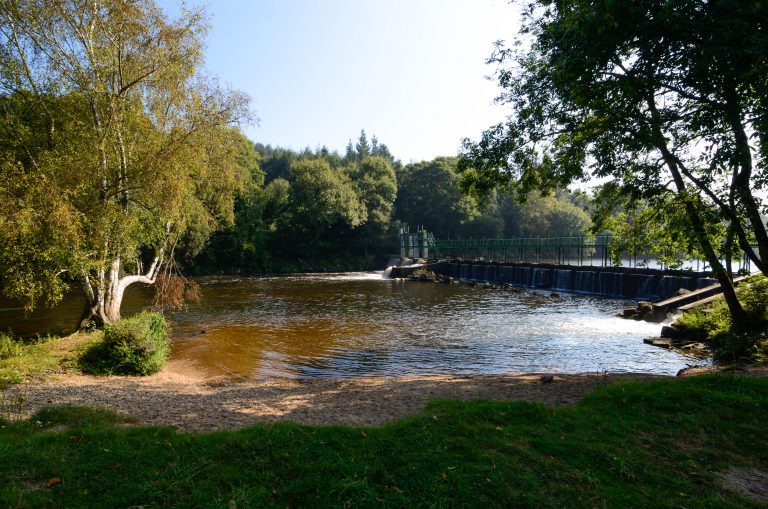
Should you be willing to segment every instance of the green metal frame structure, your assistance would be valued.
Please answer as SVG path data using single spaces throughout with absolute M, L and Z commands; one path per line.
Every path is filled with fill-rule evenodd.
M 432 249 L 440 257 L 507 262 L 553 263 L 563 265 L 591 265 L 597 263 L 604 266 L 610 264 L 608 247 L 610 236 L 591 237 L 581 236 L 577 237 L 487 239 L 435 239 Z
M 536 238 L 484 239 L 431 239 L 430 250 L 434 257 L 467 260 L 479 260 L 506 263 L 548 263 L 560 265 L 583 265 L 608 267 L 614 264 L 610 256 L 609 246 L 612 237 L 609 235 Z M 659 263 L 656 257 L 644 251 L 642 247 L 639 247 L 621 256 L 622 266 L 629 267 L 647 267 L 664 269 L 669 268 Z M 708 270 L 706 263 L 701 260 L 688 260 L 685 267 L 694 270 Z M 750 260 L 745 256 L 738 262 L 739 270 L 750 272 Z M 680 254 L 679 259 L 685 259 L 684 255 Z

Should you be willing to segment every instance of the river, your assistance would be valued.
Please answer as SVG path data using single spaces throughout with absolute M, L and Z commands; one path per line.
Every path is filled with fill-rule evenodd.
M 659 334 L 661 325 L 620 319 L 615 315 L 629 303 L 624 301 L 564 293 L 555 298 L 548 292 L 495 290 L 456 284 L 451 285 L 384 279 L 377 273 L 349 273 L 260 278 L 209 277 L 199 279 L 203 292 L 203 301 L 173 315 L 173 355 L 212 375 L 229 374 L 263 377 L 277 376 L 306 377 L 373 375 L 526 373 L 531 372 L 631 372 L 673 374 L 687 365 L 702 362 L 697 358 L 643 344 L 641 339 Z
M 208 375 L 279 376 L 307 378 L 370 375 L 396 376 L 422 374 L 482 374 L 544 372 L 627 372 L 672 374 L 689 364 L 700 364 L 702 359 L 642 344 L 642 338 L 658 335 L 661 325 L 620 319 L 615 315 L 630 303 L 620 300 L 563 293 L 556 297 L 547 292 L 509 290 L 385 279 L 378 273 L 346 273 L 255 278 L 219 277 L 198 278 L 203 294 L 202 301 L 170 315 L 173 357 Z M 0 329 L 5 330 L 12 326 L 24 334 L 41 327 L 66 329 L 75 325 L 83 303 L 73 296 L 53 311 L 42 309 L 22 321 L 23 312 L 6 309 L 0 315 Z M 124 314 L 135 312 L 149 301 L 150 289 L 131 288 L 123 308 Z

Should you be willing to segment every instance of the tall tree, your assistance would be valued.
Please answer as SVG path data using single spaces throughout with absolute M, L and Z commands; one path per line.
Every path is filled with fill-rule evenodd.
M 463 225 L 473 219 L 478 213 L 478 205 L 472 197 L 463 196 L 458 186 L 459 177 L 456 171 L 457 158 L 437 158 L 432 161 L 406 165 L 398 176 L 400 186 L 396 202 L 397 218 L 402 221 L 413 226 L 423 225 L 443 238 L 463 233 Z
M 525 202 L 521 203 L 512 196 L 503 196 L 502 201 L 501 213 L 505 224 L 504 233 L 505 237 L 563 237 L 583 235 L 591 225 L 589 214 L 582 208 L 575 205 L 566 199 L 552 195 L 544 196 L 537 192 L 532 192 L 527 198 Z
M 397 194 L 397 182 L 395 172 L 391 165 L 385 158 L 378 156 L 370 156 L 365 158 L 358 164 L 352 166 L 349 170 L 353 185 L 366 208 L 366 226 L 380 230 L 386 229 L 391 218 L 395 199 Z
M 351 183 L 348 175 L 339 169 L 331 166 L 326 160 L 319 158 L 305 158 L 294 161 L 290 168 L 290 200 L 291 216 L 290 221 L 291 229 L 303 237 L 295 240 L 311 249 L 315 249 L 317 242 L 326 231 L 336 226 L 356 228 L 366 221 L 366 208 Z
M 362 129 L 358 141 L 355 146 L 356 155 L 359 162 L 368 157 L 371 153 L 371 146 L 369 143 L 364 129 Z
M 755 192 L 768 184 L 766 153 L 768 117 L 765 87 L 768 76 L 768 5 L 762 1 L 716 0 L 704 3 L 696 0 L 611 2 L 593 0 L 529 1 L 523 33 L 531 45 L 526 51 L 500 45 L 490 61 L 499 64 L 498 80 L 503 91 L 499 99 L 513 109 L 508 121 L 486 131 L 479 142 L 465 142 L 463 163 L 465 189 L 481 193 L 496 186 L 513 186 L 525 193 L 532 188 L 551 188 L 590 176 L 611 178 L 626 193 L 652 204 L 674 201 L 682 208 L 698 245 L 720 282 L 732 314 L 737 318 L 744 315 L 712 237 L 722 221 L 727 221 L 740 246 L 764 273 L 768 272 L 768 234 L 759 216 L 760 202 Z M 702 212 L 712 205 L 720 212 L 714 223 Z
M 41 300 L 56 301 L 69 281 L 82 283 L 89 305 L 89 317 L 107 323 L 118 320 L 124 290 L 133 283 L 153 283 L 164 264 L 172 257 L 176 241 L 194 221 L 214 226 L 232 219 L 233 194 L 248 178 L 247 171 L 239 168 L 237 158 L 242 138 L 233 127 L 248 116 L 247 97 L 225 89 L 201 74 L 202 44 L 207 28 L 202 10 L 184 11 L 179 19 L 169 20 L 152 0 L 81 0 L 45 2 L 34 0 L 0 0 L 0 92 L 3 96 L 4 135 L 0 184 L 2 289 L 11 296 L 25 299 L 29 307 Z M 54 218 L 44 211 L 58 211 Z

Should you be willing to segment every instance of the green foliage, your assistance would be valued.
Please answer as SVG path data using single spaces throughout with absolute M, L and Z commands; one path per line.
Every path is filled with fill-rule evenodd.
M 689 239 L 679 239 L 681 245 L 701 252 L 717 275 L 725 274 L 721 259 L 732 256 L 734 243 L 749 256 L 755 267 L 768 275 L 768 233 L 760 215 L 768 182 L 768 124 L 763 120 L 768 112 L 764 83 L 768 77 L 765 48 L 768 43 L 768 10 L 762 2 L 680 0 L 672 3 L 652 0 L 597 2 L 586 0 L 530 0 L 525 3 L 520 39 L 512 47 L 500 42 L 488 62 L 498 66 L 496 74 L 501 91 L 497 101 L 510 110 L 507 120 L 485 130 L 478 141 L 465 140 L 460 163 L 463 190 L 480 196 L 498 188 L 511 189 L 519 195 L 565 187 L 591 177 L 605 180 L 625 197 L 646 201 L 651 208 L 675 205 L 663 213 L 674 222 L 685 214 Z M 744 317 L 731 287 L 724 283 L 724 295 L 734 316 Z M 679 225 L 671 224 L 662 241 L 680 233 Z M 728 241 L 719 245 L 725 225 L 728 229 Z M 634 217 L 619 217 L 617 222 L 632 221 Z M 652 217 L 638 217 L 638 224 Z
M 60 300 L 70 283 L 91 287 L 86 293 L 101 318 L 109 322 L 118 316 L 122 293 L 102 293 L 121 281 L 151 283 L 180 237 L 188 235 L 188 252 L 201 248 L 210 232 L 233 221 L 233 198 L 251 180 L 259 184 L 258 158 L 252 146 L 237 130 L 238 123 L 248 119 L 248 97 L 222 88 L 202 74 L 202 47 L 208 24 L 203 10 L 183 9 L 179 19 L 168 19 L 153 0 L 134 2 L 107 0 L 100 2 L 5 2 L 0 9 L 0 39 L 3 48 L 0 60 L 0 289 L 9 296 L 23 301 L 28 308 Z M 138 271 L 152 254 L 158 262 L 148 273 Z
M 327 160 L 318 158 L 296 160 L 290 167 L 292 226 L 300 228 L 312 236 L 318 236 L 323 230 L 339 223 L 344 223 L 353 229 L 365 222 L 365 208 L 346 174 L 331 166 Z
M 70 408 L 43 410 L 30 421 L 0 428 L 0 504 L 4 507 L 68 507 L 73 508 L 146 506 L 159 508 L 364 507 L 610 508 L 683 507 L 694 509 L 756 508 L 761 506 L 723 487 L 719 474 L 734 466 L 764 470 L 768 447 L 764 439 L 768 408 L 768 379 L 755 377 L 709 376 L 647 382 L 629 382 L 601 388 L 576 405 L 551 408 L 528 402 L 432 401 L 423 413 L 376 429 L 335 426 L 304 426 L 288 423 L 261 424 L 238 430 L 209 433 L 179 432 L 170 427 L 119 426 L 121 419 L 111 413 Z M 62 482 L 48 489 L 41 489 L 54 476 Z
M 21 344 L 8 334 L 0 333 L 0 359 L 6 359 L 14 357 L 17 357 L 21 354 L 22 348 Z
M 504 234 L 505 238 L 528 237 L 559 237 L 580 236 L 585 234 L 591 225 L 590 217 L 584 208 L 573 203 L 570 193 L 562 192 L 546 196 L 534 191 L 528 195 L 525 201 L 521 203 L 510 196 L 503 197 L 502 213 L 505 227 Z
M 397 219 L 412 226 L 423 225 L 443 238 L 459 235 L 462 231 L 465 224 L 477 216 L 479 212 L 477 202 L 472 198 L 463 196 L 458 186 L 457 159 L 442 157 L 429 162 L 424 162 L 406 165 L 398 175 L 399 187 L 396 203 Z
M 380 156 L 369 156 L 362 159 L 360 163 L 352 166 L 349 170 L 352 182 L 359 197 L 365 205 L 367 217 L 366 224 L 371 227 L 381 230 L 389 225 L 397 192 L 397 182 L 394 168 L 386 159 Z
M 746 359 L 752 359 L 761 362 L 768 360 L 768 279 L 761 274 L 749 278 L 737 288 L 737 295 L 749 317 L 747 321 L 734 323 L 724 300 L 720 298 L 703 308 L 697 308 L 685 313 L 676 320 L 674 325 L 685 333 L 686 337 L 698 341 L 703 341 L 710 345 L 716 359 L 722 362 L 730 362 Z
M 196 258 L 181 247 L 187 266 L 197 273 L 224 272 L 256 273 L 337 270 L 369 270 L 381 267 L 399 248 L 398 230 L 403 225 L 423 225 L 442 238 L 453 237 L 498 238 L 504 236 L 558 236 L 579 235 L 590 225 L 586 210 L 590 201 L 583 196 L 563 191 L 544 197 L 535 192 L 526 203 L 518 203 L 510 197 L 494 194 L 482 202 L 462 194 L 458 184 L 455 158 L 444 158 L 401 166 L 375 137 L 369 142 L 366 135 L 355 144 L 351 143 L 344 157 L 325 149 L 298 152 L 257 144 L 259 166 L 266 174 L 266 186 L 251 185 L 236 201 L 234 224 L 214 234 L 208 246 Z
M 164 366 L 169 354 L 169 346 L 167 338 L 165 319 L 160 314 L 146 311 L 130 317 L 121 319 L 114 324 L 105 326 L 103 341 L 94 345 L 83 353 L 80 364 L 83 371 L 99 374 L 141 375 L 149 375 L 157 372 Z
M 398 187 L 395 172 L 396 163 L 386 147 L 375 138 L 370 142 L 363 136 L 357 151 L 353 145 L 345 158 L 324 148 L 315 151 L 305 150 L 300 153 L 258 144 L 259 166 L 265 172 L 266 186 L 250 185 L 236 203 L 234 224 L 213 236 L 209 245 L 196 259 L 181 246 L 188 265 L 198 272 L 245 272 L 249 273 L 286 272 L 301 270 L 368 269 L 379 267 L 397 246 L 397 238 L 392 229 L 393 206 Z

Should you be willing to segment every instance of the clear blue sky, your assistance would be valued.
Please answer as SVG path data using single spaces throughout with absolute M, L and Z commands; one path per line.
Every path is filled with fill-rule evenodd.
M 482 130 L 503 119 L 503 110 L 492 102 L 497 93 L 496 84 L 483 78 L 494 71 L 484 63 L 497 39 L 511 40 L 517 34 L 518 18 L 515 8 L 502 0 L 224 0 L 211 1 L 187 0 L 187 6 L 206 5 L 212 24 L 206 51 L 208 72 L 251 96 L 260 124 L 246 127 L 245 132 L 253 141 L 296 149 L 324 146 L 343 152 L 349 138 L 356 139 L 361 128 L 389 146 L 393 154 L 405 162 L 429 159 L 439 155 L 456 155 L 462 137 L 478 137 Z M 172 16 L 179 13 L 179 0 L 160 0 L 160 5 Z

